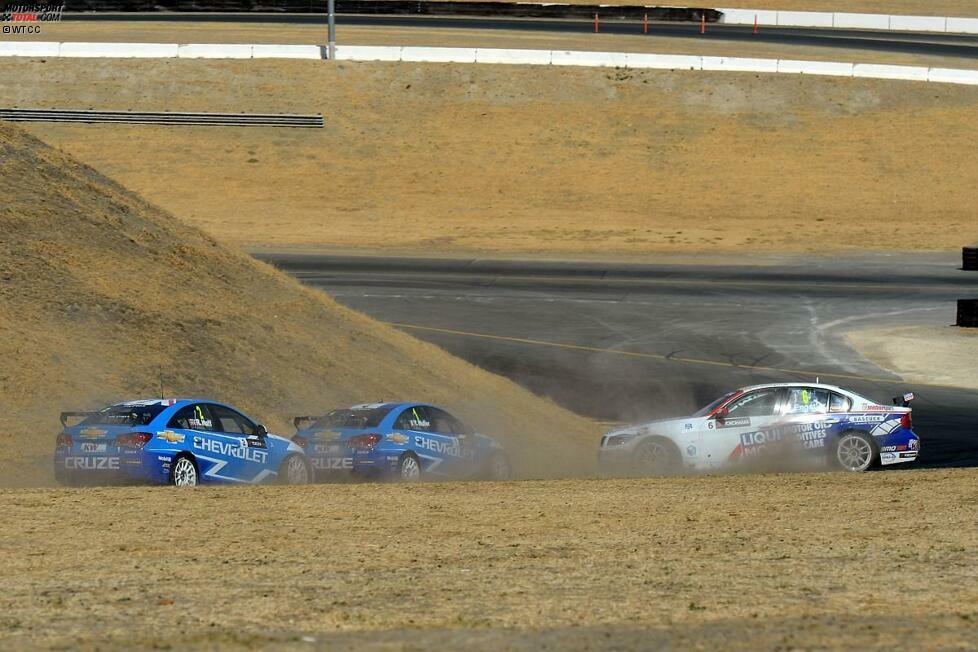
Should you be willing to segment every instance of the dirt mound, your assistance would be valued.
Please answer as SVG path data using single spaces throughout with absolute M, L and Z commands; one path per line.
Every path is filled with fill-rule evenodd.
M 0 395 L 3 401 L 0 417 L 0 482 L 5 484 L 46 482 L 59 409 L 91 408 L 120 399 L 155 395 L 158 391 L 157 371 L 161 366 L 169 395 L 200 395 L 232 402 L 265 421 L 273 431 L 289 434 L 288 416 L 366 400 L 423 399 L 447 405 L 507 444 L 524 476 L 581 471 L 593 457 L 595 426 L 508 382 L 337 304 L 321 294 L 187 226 L 107 178 L 15 128 L 0 124 L 0 301 Z

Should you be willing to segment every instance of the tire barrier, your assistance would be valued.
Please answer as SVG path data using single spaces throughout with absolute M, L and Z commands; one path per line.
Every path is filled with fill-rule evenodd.
M 151 112 L 124 112 L 102 111 L 9 109 L 0 108 L 0 120 L 19 122 L 103 123 L 176 125 L 181 126 L 254 126 L 277 127 L 324 128 L 324 120 L 321 114 L 308 115 L 294 114 L 247 114 Z
M 645 16 L 655 21 L 720 22 L 722 11 L 705 7 L 643 6 L 576 5 L 549 3 L 496 2 L 448 2 L 421 0 L 335 0 L 336 14 L 522 17 L 526 18 L 593 19 L 596 12 L 604 19 L 620 19 L 643 20 Z M 158 11 L 239 13 L 244 12 L 301 13 L 326 13 L 326 0 L 67 0 L 65 11 L 71 12 L 153 12 Z
M 962 253 L 962 269 L 970 271 L 978 271 L 978 247 L 964 247 Z
M 957 300 L 957 313 L 956 326 L 961 327 L 978 328 L 978 299 Z

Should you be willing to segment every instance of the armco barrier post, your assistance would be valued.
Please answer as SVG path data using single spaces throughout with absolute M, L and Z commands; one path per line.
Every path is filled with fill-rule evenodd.
M 962 269 L 970 271 L 978 271 L 978 246 L 974 247 L 964 247 L 962 253 Z
M 756 14 L 755 13 L 754 19 L 753 30 L 753 34 L 758 34 L 758 18 Z
M 648 34 L 648 13 L 644 14 L 643 23 L 643 32 L 644 34 Z
M 701 14 L 701 18 L 700 33 L 705 35 L 706 31 L 706 21 L 705 12 Z
M 599 14 L 595 12 L 594 19 L 594 31 L 595 33 L 599 33 Z

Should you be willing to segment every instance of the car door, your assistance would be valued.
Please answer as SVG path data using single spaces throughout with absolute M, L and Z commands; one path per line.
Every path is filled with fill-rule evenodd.
M 843 396 L 824 388 L 806 387 L 791 387 L 786 390 L 786 395 L 782 410 L 787 425 L 787 434 L 797 445 L 798 451 L 804 454 L 820 456 L 824 456 L 829 438 L 840 426 L 851 402 Z
M 736 397 L 707 420 L 707 430 L 703 437 L 703 443 L 707 453 L 710 467 L 715 468 L 744 462 L 757 455 L 781 437 L 779 426 L 781 419 L 780 411 L 784 391 L 780 388 L 772 387 L 752 390 Z
M 226 406 L 215 404 L 208 404 L 207 406 L 213 419 L 216 432 L 224 436 L 226 442 L 237 447 L 236 451 L 230 452 L 230 459 L 227 468 L 227 474 L 239 480 L 247 482 L 260 482 L 273 473 L 275 469 L 269 469 L 269 453 L 267 436 L 260 434 L 257 425 L 245 416 Z
M 434 432 L 449 439 L 452 444 L 448 450 L 450 456 L 448 473 L 458 477 L 470 476 L 476 463 L 478 441 L 474 430 L 468 427 L 461 421 L 446 411 L 435 407 L 428 407 L 428 413 L 431 418 Z
M 220 440 L 216 435 L 216 427 L 207 405 L 202 403 L 193 403 L 180 408 L 167 424 L 167 429 L 183 436 L 182 446 L 194 454 L 202 482 L 220 482 L 229 480 L 223 471 L 230 461 Z
M 453 433 L 444 431 L 452 429 L 446 425 L 437 408 L 421 405 L 414 405 L 404 409 L 395 422 L 395 430 L 406 431 L 411 438 L 411 446 L 420 461 L 422 470 L 425 474 L 449 476 L 457 473 L 457 464 L 460 448 L 459 442 Z

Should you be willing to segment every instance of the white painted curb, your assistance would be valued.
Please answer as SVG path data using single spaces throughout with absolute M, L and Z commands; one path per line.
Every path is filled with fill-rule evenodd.
M 337 61 L 372 61 L 541 65 L 744 72 L 801 74 L 978 85 L 978 70 L 857 63 L 636 53 L 573 51 L 523 50 L 392 46 L 339 46 L 337 50 Z M 23 43 L 0 42 L 0 56 L 43 58 L 62 56 L 68 57 L 115 58 L 137 57 L 170 58 L 222 58 L 226 59 L 283 58 L 320 59 L 324 48 L 312 45 L 224 44 L 148 44 L 27 42 Z

